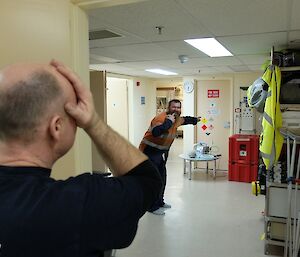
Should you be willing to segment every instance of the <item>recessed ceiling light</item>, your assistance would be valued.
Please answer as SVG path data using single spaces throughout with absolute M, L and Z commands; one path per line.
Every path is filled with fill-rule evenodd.
M 178 75 L 177 73 L 164 70 L 160 69 L 148 69 L 144 70 L 146 71 L 159 74 L 166 75 Z
M 208 55 L 208 56 L 213 57 L 229 56 L 233 56 L 229 51 L 214 38 L 203 38 L 199 39 L 194 39 L 184 40 L 185 42 L 189 44 Z

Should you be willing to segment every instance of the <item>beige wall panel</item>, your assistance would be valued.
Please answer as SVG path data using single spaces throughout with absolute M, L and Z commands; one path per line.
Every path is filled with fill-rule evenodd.
M 1 32 L 0 49 L 1 56 L 0 61 L 0 66 L 4 66 L 11 63 L 22 61 L 48 62 L 52 58 L 56 58 L 62 60 L 69 65 L 71 64 L 70 19 L 70 5 L 68 0 L 37 0 L 33 1 L 25 0 L 1 0 L 0 17 L 0 28 Z
M 0 7 L 0 28 L 1 32 L 0 49 L 0 67 L 17 62 L 48 62 L 53 58 L 59 59 L 71 67 L 83 78 L 88 87 L 88 22 L 86 14 L 77 7 L 71 4 L 69 0 L 1 0 Z M 86 141 L 86 136 L 82 136 L 82 132 L 80 131 L 74 146 L 69 153 L 56 163 L 53 169 L 52 176 L 58 179 L 63 179 L 77 174 L 83 171 L 91 171 L 91 157 L 90 142 Z M 81 157 L 81 161 L 76 161 L 75 155 Z M 82 35 L 86 35 L 85 39 Z
M 86 87 L 90 88 L 89 75 L 89 53 L 88 30 L 88 18 L 86 13 L 80 8 L 74 5 L 70 5 L 70 27 L 71 31 L 70 35 L 71 41 L 71 45 L 70 45 L 72 56 L 72 67 L 80 77 L 84 83 Z M 92 156 L 91 141 L 88 135 L 80 128 L 77 133 L 74 147 L 75 151 L 74 159 L 75 163 L 75 174 L 79 174 L 84 172 L 88 172 L 92 171 Z

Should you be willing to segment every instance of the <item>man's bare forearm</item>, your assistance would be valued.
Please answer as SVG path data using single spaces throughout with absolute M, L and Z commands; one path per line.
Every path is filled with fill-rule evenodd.
M 132 169 L 147 159 L 147 157 L 135 147 L 131 144 L 125 139 L 112 129 L 99 118 L 96 123 L 90 128 L 86 129 L 86 131 L 92 139 L 104 160 L 111 170 L 114 176 L 120 176 L 125 174 Z

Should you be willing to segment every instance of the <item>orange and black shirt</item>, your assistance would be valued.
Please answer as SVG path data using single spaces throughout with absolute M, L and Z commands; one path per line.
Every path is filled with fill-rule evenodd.
M 176 136 L 176 133 L 179 126 L 191 124 L 196 125 L 198 121 L 196 117 L 185 116 L 177 118 L 173 124 L 171 120 L 166 118 L 168 113 L 164 112 L 154 117 L 152 121 L 149 128 L 146 132 L 140 144 L 139 149 L 143 152 L 146 146 L 150 146 L 159 150 L 164 151 L 168 151 L 172 144 Z

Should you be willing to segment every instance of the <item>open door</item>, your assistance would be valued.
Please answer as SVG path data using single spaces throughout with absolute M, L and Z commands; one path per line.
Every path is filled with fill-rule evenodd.
M 121 135 L 128 140 L 129 138 L 129 132 L 128 109 L 128 90 L 127 79 L 116 78 L 112 77 L 107 77 L 106 81 L 107 83 L 107 122 L 108 125 Z
M 106 114 L 107 113 L 106 108 L 106 72 L 104 71 L 90 71 L 90 89 L 93 95 L 94 102 L 96 110 L 99 115 L 103 120 L 105 122 L 107 121 Z M 93 172 L 103 172 L 107 171 L 107 168 L 104 161 L 98 152 L 98 151 L 96 147 L 93 142 L 92 145 L 92 166 Z

